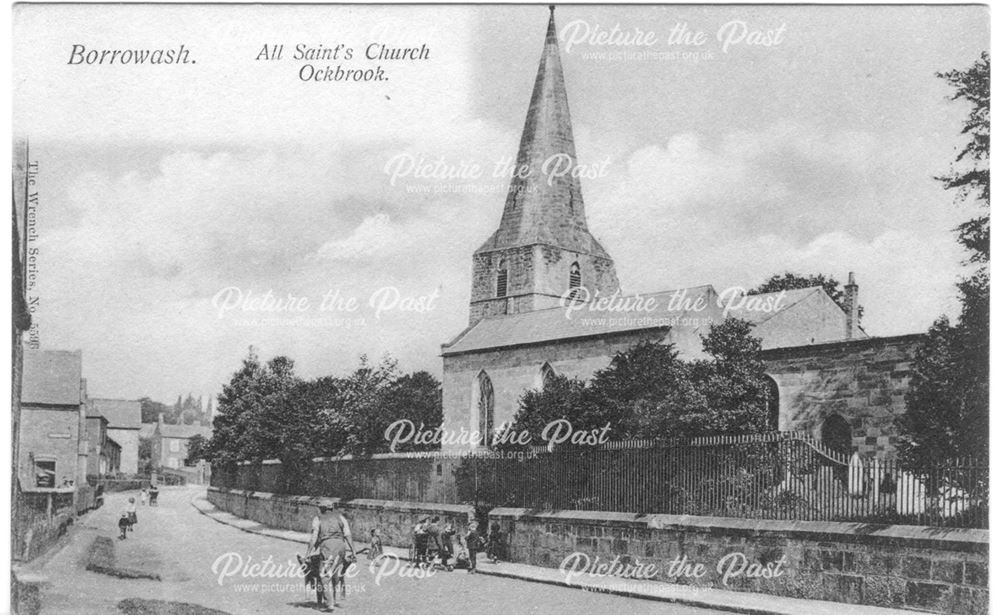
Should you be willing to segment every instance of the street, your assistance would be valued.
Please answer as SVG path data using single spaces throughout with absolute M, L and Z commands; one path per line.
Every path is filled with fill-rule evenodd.
M 241 531 L 199 514 L 189 503 L 204 487 L 162 488 L 159 507 L 138 507 L 138 524 L 125 541 L 118 540 L 117 522 L 131 493 L 108 494 L 105 505 L 80 521 L 69 544 L 45 563 L 41 571 L 50 580 L 43 592 L 42 612 L 52 614 L 181 613 L 193 615 L 270 613 L 314 613 L 313 593 L 305 590 L 302 578 L 288 574 L 301 548 L 299 544 Z M 429 614 L 446 613 L 500 614 L 515 613 L 604 613 L 708 615 L 717 611 L 616 596 L 492 576 L 440 571 L 420 579 L 404 561 L 387 565 L 380 577 L 368 567 L 366 557 L 362 554 L 356 576 L 347 580 L 347 598 L 340 600 L 336 612 Z M 86 570 L 90 547 L 99 535 L 114 538 L 116 567 L 162 579 L 122 578 Z M 188 608 L 160 604 L 160 610 L 136 610 L 136 600 L 188 603 Z M 121 610 L 118 603 L 131 598 L 131 608 Z

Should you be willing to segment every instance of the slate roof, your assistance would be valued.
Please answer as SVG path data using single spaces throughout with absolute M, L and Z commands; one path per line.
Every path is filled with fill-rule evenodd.
M 644 299 L 652 298 L 656 308 L 649 312 L 626 312 L 578 310 L 566 318 L 566 309 L 562 307 L 534 311 L 481 320 L 442 347 L 442 355 L 446 356 L 513 346 L 542 343 L 594 336 L 633 332 L 671 327 L 671 339 L 682 353 L 696 354 L 701 347 L 700 336 L 707 333 L 710 322 L 722 322 L 728 296 L 720 297 L 711 284 L 692 288 L 672 290 L 640 295 Z M 791 309 L 814 294 L 825 292 L 821 286 L 786 291 L 775 311 L 749 310 L 746 305 L 730 310 L 729 315 L 749 321 L 755 326 Z M 685 309 L 677 305 L 671 305 L 671 299 L 680 296 L 691 302 L 699 300 L 706 302 L 704 309 Z M 754 295 L 757 300 L 775 302 L 780 292 Z M 762 339 L 764 349 L 772 346 L 768 339 Z M 697 322 L 701 325 L 683 324 Z
M 456 339 L 441 348 L 444 356 L 487 349 L 630 332 L 671 327 L 675 334 L 687 331 L 693 334 L 708 332 L 706 327 L 677 327 L 678 322 L 710 319 L 717 320 L 722 316 L 714 288 L 710 285 L 666 291 L 639 296 L 644 299 L 651 298 L 655 307 L 650 311 L 617 312 L 613 311 L 592 311 L 586 308 L 572 312 L 567 319 L 567 308 L 558 307 L 481 320 L 461 334 Z M 702 310 L 686 309 L 670 303 L 674 296 L 681 296 L 691 302 L 701 300 L 705 306 Z
M 112 429 L 139 429 L 141 425 L 141 402 L 136 400 L 108 399 L 96 398 L 91 400 L 95 410 L 108 419 L 108 427 Z
M 25 350 L 23 356 L 23 375 L 21 397 L 21 402 L 25 404 L 37 404 L 79 406 L 82 400 L 81 382 L 82 378 L 82 351 L 34 350 Z
M 197 435 L 201 435 L 206 438 L 211 437 L 212 430 L 211 427 L 196 425 L 177 425 L 165 423 L 159 426 L 159 431 L 162 437 L 188 439 Z
M 730 311 L 731 316 L 745 320 L 755 324 L 760 324 L 789 309 L 813 294 L 819 292 L 825 292 L 821 285 L 807 288 L 784 291 L 784 296 L 778 305 L 778 309 L 773 311 L 753 310 L 745 309 L 745 305 Z M 767 293 L 762 293 L 751 296 L 761 301 L 772 301 L 777 300 L 782 291 Z

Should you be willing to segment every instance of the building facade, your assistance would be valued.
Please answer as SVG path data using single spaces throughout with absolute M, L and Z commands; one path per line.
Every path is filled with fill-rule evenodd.
M 120 453 L 119 472 L 126 474 L 138 474 L 139 458 L 139 431 L 141 427 L 141 403 L 137 400 L 96 398 L 90 401 L 94 411 L 107 419 L 107 429 L 108 437 L 120 446 Z
M 190 440 L 196 436 L 200 436 L 207 440 L 211 437 L 211 428 L 199 425 L 178 425 L 165 423 L 161 413 L 152 437 L 152 455 L 154 466 L 162 468 L 179 469 L 184 468 L 187 464 L 188 453 Z
M 74 490 L 75 486 L 86 484 L 86 419 L 82 375 L 82 353 L 77 351 L 26 350 L 23 356 L 23 381 L 21 393 L 21 417 L 19 432 L 18 478 L 24 491 L 53 489 Z

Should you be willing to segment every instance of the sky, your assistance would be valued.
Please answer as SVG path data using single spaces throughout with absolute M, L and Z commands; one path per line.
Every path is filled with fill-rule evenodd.
M 347 373 L 361 356 L 393 356 L 402 369 L 441 372 L 440 346 L 461 332 L 468 321 L 472 253 L 497 226 L 506 194 L 505 166 L 515 156 L 549 15 L 544 6 L 19 6 L 14 11 L 14 132 L 30 141 L 30 157 L 39 162 L 39 330 L 43 349 L 82 349 L 89 392 L 96 396 L 174 400 L 178 394 L 217 394 L 253 345 L 263 358 L 287 354 L 305 377 Z M 651 292 L 706 284 L 751 287 L 785 270 L 857 278 L 867 333 L 878 336 L 920 332 L 940 314 L 956 314 L 955 288 L 963 257 L 951 229 L 972 214 L 932 178 L 947 173 L 962 141 L 960 131 L 968 109 L 934 73 L 970 66 L 988 46 L 988 13 L 983 6 L 827 6 L 560 6 L 556 11 L 567 88 L 589 226 L 614 259 L 625 292 Z M 195 63 L 151 66 L 69 64 L 74 44 L 90 49 L 178 48 L 182 43 Z M 305 66 L 382 71 L 383 81 L 303 81 Z M 369 44 L 427 50 L 426 59 L 388 61 L 363 58 Z M 335 48 L 339 43 L 354 50 L 353 60 L 294 60 L 295 46 Z M 264 45 L 285 45 L 281 60 L 259 59 Z

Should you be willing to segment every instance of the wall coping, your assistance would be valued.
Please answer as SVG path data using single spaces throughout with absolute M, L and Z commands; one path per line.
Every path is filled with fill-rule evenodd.
M 870 337 L 847 339 L 803 345 L 775 347 L 761 350 L 761 359 L 776 359 L 795 356 L 801 354 L 810 355 L 818 351 L 828 351 L 843 348 L 902 344 L 918 342 L 927 337 L 925 332 L 879 337 Z
M 229 494 L 263 500 L 287 501 L 305 506 L 315 506 L 321 503 L 325 503 L 334 506 L 377 510 L 386 509 L 435 512 L 469 515 L 474 514 L 475 508 L 469 505 L 427 503 L 391 500 L 365 499 L 345 499 L 332 497 L 274 494 L 274 493 L 222 488 L 209 485 L 208 490 L 222 494 Z
M 492 518 L 517 521 L 568 522 L 629 528 L 751 535 L 756 536 L 770 534 L 828 542 L 888 543 L 918 547 L 966 551 L 987 552 L 989 545 L 989 530 L 979 529 L 873 524 L 844 522 L 792 521 L 682 515 L 621 513 L 617 512 L 569 510 L 557 511 L 543 511 L 521 508 L 493 508 L 488 515 Z

